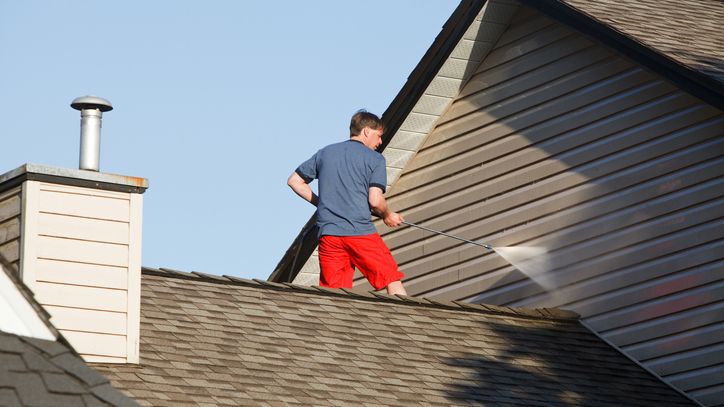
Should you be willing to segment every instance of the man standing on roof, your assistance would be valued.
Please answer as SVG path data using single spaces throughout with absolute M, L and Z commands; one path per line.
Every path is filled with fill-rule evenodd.
M 379 117 L 361 109 L 351 119 L 349 140 L 324 147 L 297 168 L 288 179 L 288 184 L 296 194 L 317 207 L 317 224 L 320 230 L 319 248 L 320 276 L 320 286 L 335 288 L 351 288 L 355 266 L 377 291 L 386 287 L 388 294 L 407 294 L 401 281 L 404 276 L 398 269 L 389 249 L 377 232 L 371 220 L 370 211 L 381 218 L 388 227 L 397 227 L 404 221 L 401 215 L 390 210 L 384 195 L 386 187 L 386 169 L 385 158 L 375 151 L 382 143 L 383 124 Z M 319 197 L 313 193 L 309 184 L 314 179 L 318 180 Z

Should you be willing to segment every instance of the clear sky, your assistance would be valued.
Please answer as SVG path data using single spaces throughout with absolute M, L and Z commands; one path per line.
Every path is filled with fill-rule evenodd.
M 143 265 L 266 279 L 315 208 L 295 196 L 286 185 L 286 179 L 296 166 L 324 145 L 348 138 L 349 117 L 361 107 L 382 115 L 458 4 L 457 0 L 277 1 L 74 1 L 0 0 L 0 175 L 27 162 L 67 168 L 78 168 L 80 114 L 68 106 L 75 97 L 92 94 L 110 100 L 115 109 L 103 115 L 100 171 L 148 178 L 151 184 L 144 197 Z

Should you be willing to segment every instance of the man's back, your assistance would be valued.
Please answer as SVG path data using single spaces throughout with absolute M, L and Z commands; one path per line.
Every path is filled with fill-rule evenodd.
M 311 158 L 303 163 L 289 176 L 287 183 L 298 196 L 317 207 L 317 224 L 320 228 L 320 233 L 318 250 L 320 267 L 320 286 L 336 288 L 352 288 L 355 267 L 359 270 L 376 290 L 386 288 L 389 295 L 408 295 L 401 281 L 404 276 L 400 271 L 389 249 L 375 229 L 371 221 L 371 213 L 379 216 L 388 227 L 398 227 L 404 220 L 401 215 L 390 210 L 384 195 L 386 184 L 386 169 L 384 157 L 375 151 L 382 144 L 383 124 L 379 117 L 361 109 L 354 114 L 350 122 L 350 140 L 328 146 L 320 150 Z M 314 179 L 319 179 L 319 197 L 314 193 L 308 184 Z
M 366 235 L 377 232 L 371 220 L 368 196 L 370 186 L 375 186 L 385 191 L 386 177 L 385 161 L 382 155 L 368 148 L 359 141 L 348 140 L 327 146 L 320 150 L 311 158 L 298 167 L 296 171 L 307 183 L 318 178 L 319 200 L 317 214 L 320 235 L 349 236 Z

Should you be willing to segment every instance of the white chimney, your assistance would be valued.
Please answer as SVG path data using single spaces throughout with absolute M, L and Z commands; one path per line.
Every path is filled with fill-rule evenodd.
M 52 316 L 51 321 L 86 361 L 113 363 L 139 363 L 141 250 L 143 194 L 148 186 L 147 179 L 97 172 L 97 161 L 91 158 L 89 162 L 96 167 L 93 171 L 52 167 L 28 163 L 0 176 L 0 250 L 19 274 L 24 282 L 35 294 L 36 299 Z

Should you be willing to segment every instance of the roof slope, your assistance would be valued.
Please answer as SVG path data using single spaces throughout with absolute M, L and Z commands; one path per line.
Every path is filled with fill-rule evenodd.
M 138 404 L 110 386 L 108 379 L 86 365 L 84 361 L 68 347 L 60 342 L 19 336 L 0 331 L 0 406 L 46 406 L 50 407 L 65 406 L 137 406 Z
M 144 405 L 442 405 L 551 406 L 592 405 L 689 405 L 693 404 L 598 338 L 579 323 L 575 314 L 556 310 L 527 310 L 452 303 L 441 304 L 418 298 L 392 298 L 382 295 L 296 286 L 144 268 L 142 282 L 141 365 L 96 365 L 112 382 Z
M 86 365 L 82 358 L 74 351 L 63 337 L 51 324 L 49 314 L 35 299 L 30 289 L 16 276 L 12 266 L 0 253 L 0 273 L 5 274 L 37 316 L 49 329 L 54 340 L 38 339 L 6 332 L 0 330 L 0 406 L 46 406 L 50 407 L 63 406 L 139 406 L 136 402 L 128 398 L 110 385 L 108 379 Z M 0 290 L 0 304 L 17 310 L 24 305 L 14 303 L 9 291 Z M 0 313 L 4 319 L 10 317 L 11 311 L 0 306 Z M 24 321 L 29 327 L 30 321 Z M 39 330 L 32 330 L 36 335 Z
M 633 1 L 607 0 L 600 1 L 576 0 L 565 0 L 564 2 L 604 24 L 636 40 L 645 46 L 676 61 L 680 64 L 713 78 L 724 85 L 724 21 L 724 2 L 716 0 L 640 0 Z

